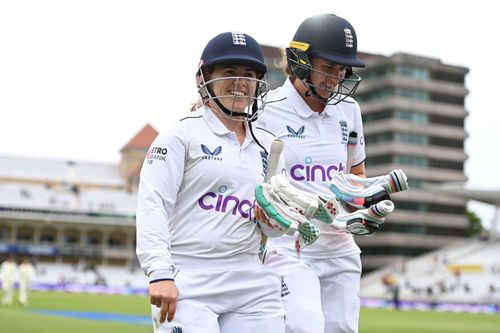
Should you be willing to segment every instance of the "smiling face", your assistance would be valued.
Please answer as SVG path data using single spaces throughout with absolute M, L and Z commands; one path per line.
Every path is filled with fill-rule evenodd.
M 250 105 L 254 99 L 258 82 L 257 79 L 258 75 L 256 71 L 250 67 L 238 65 L 231 65 L 227 66 L 216 66 L 208 75 L 207 82 L 210 81 L 209 86 L 211 92 L 225 108 L 233 112 L 244 112 Z M 213 100 L 209 101 L 209 105 L 213 110 L 218 108 Z

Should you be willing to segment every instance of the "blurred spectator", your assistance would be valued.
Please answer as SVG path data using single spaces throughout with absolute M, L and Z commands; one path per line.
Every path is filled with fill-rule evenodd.
M 494 312 L 496 312 L 497 304 L 497 295 L 496 297 L 497 290 L 496 286 L 494 284 L 490 284 L 488 290 L 488 302 L 491 308 Z
M 399 295 L 400 289 L 399 284 L 394 284 L 391 289 L 394 308 L 399 310 L 400 308 L 400 300 Z
M 438 303 L 439 296 L 440 294 L 438 285 L 434 285 L 432 286 L 428 286 L 426 290 L 427 295 L 430 303 L 431 308 L 433 309 L 437 307 Z
M 61 273 L 59 276 L 58 280 L 58 284 L 61 288 L 65 289 L 64 288 L 66 285 L 66 279 L 65 275 Z
M 398 280 L 393 276 L 391 275 L 384 275 L 382 279 L 383 284 L 386 286 L 387 290 L 391 293 L 393 305 L 395 309 L 399 309 L 400 307 L 400 300 L 399 296 L 400 288 Z
M 13 257 L 9 256 L 7 260 L 3 262 L 0 266 L 0 280 L 2 284 L 2 288 L 4 293 L 2 300 L 2 304 L 8 305 L 12 304 L 13 300 L 14 288 L 14 284 L 17 277 L 18 272 L 18 268 L 16 263 Z
M 461 273 L 460 269 L 455 269 L 454 272 L 454 274 L 456 282 L 458 282 L 458 284 L 461 280 Z
M 102 286 L 106 287 L 107 286 L 107 282 L 105 278 L 102 274 L 96 272 L 96 278 L 94 284 L 97 286 Z
M 19 267 L 19 275 L 20 279 L 19 290 L 19 301 L 22 305 L 27 306 L 29 293 L 31 289 L 31 285 L 32 281 L 35 276 L 36 271 L 34 267 L 29 258 L 25 258 Z

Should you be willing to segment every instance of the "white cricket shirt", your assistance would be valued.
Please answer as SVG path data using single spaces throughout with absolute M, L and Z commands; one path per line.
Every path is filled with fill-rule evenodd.
M 178 267 L 187 266 L 204 267 L 212 265 L 219 266 L 224 263 L 237 261 L 240 256 L 255 256 L 259 250 L 260 230 L 253 220 L 254 194 L 255 186 L 263 181 L 266 156 L 251 136 L 248 127 L 243 145 L 238 142 L 236 135 L 225 127 L 211 110 L 201 106 L 197 111 L 188 114 L 178 121 L 168 130 L 163 132 L 156 138 L 148 152 L 141 171 L 138 195 L 137 222 L 137 254 L 142 267 L 151 280 L 173 278 Z M 268 151 L 273 138 L 267 131 L 254 128 L 255 135 Z
M 284 156 L 286 164 L 286 172 L 291 183 L 301 190 L 319 194 L 328 197 L 333 195 L 328 186 L 333 174 L 337 172 L 343 172 L 347 162 L 347 145 L 349 133 L 354 130 L 358 135 L 358 143 L 354 151 L 352 165 L 357 165 L 363 162 L 365 158 L 363 127 L 359 105 L 351 97 L 336 105 L 328 105 L 321 114 L 312 111 L 293 86 L 288 78 L 282 86 L 270 92 L 267 98 L 267 102 L 285 99 L 281 101 L 268 104 L 257 120 L 258 125 L 268 130 L 284 142 Z M 351 235 L 340 231 L 315 219 L 314 223 L 321 229 L 321 235 L 313 244 L 304 248 L 301 253 L 302 258 L 317 258 L 336 257 L 354 254 L 360 252 Z M 280 237 L 269 239 L 268 243 L 270 247 L 284 248 L 295 251 L 295 242 L 293 237 Z

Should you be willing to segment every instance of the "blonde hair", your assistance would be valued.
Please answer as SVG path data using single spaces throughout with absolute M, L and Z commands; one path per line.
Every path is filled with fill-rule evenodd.
M 196 101 L 197 102 L 191 103 L 190 113 L 191 112 L 195 111 L 199 108 L 204 105 L 203 100 L 202 102 L 201 98 Z
M 293 74 L 290 69 L 288 65 L 288 60 L 286 50 L 286 48 L 282 48 L 281 50 L 280 48 L 280 58 L 275 58 L 274 63 L 274 65 L 280 69 L 285 75 L 286 76 L 292 75 Z
M 202 99 L 201 96 L 196 102 L 192 103 L 191 104 L 190 112 L 196 111 L 199 108 L 205 104 Z M 200 69 L 201 72 L 202 70 L 202 75 L 208 77 L 208 79 L 213 72 L 213 68 L 206 68 L 204 69 Z

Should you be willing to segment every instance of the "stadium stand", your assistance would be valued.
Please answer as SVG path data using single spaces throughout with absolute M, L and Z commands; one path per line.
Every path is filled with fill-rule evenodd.
M 405 261 L 401 260 L 388 267 L 364 275 L 361 282 L 361 298 L 391 300 L 394 288 L 399 288 L 399 301 L 404 302 L 422 302 L 433 305 L 444 303 L 459 304 L 473 304 L 492 305 L 496 307 L 500 304 L 500 259 L 498 255 L 500 251 L 500 239 L 489 240 L 473 239 L 456 243 L 452 245 L 416 258 Z
M 147 279 L 139 269 L 135 251 L 135 213 L 137 196 L 136 189 L 141 166 L 150 144 L 159 133 L 147 123 L 121 150 L 121 162 L 117 164 L 11 156 L 0 156 L 0 262 L 12 254 L 18 261 L 25 256 L 30 256 L 38 272 L 32 284 L 35 289 L 57 289 L 83 291 L 131 293 L 143 292 L 147 285 Z
M 0 261 L 13 254 L 20 257 L 27 255 L 32 258 L 38 272 L 32 284 L 35 289 L 54 289 L 58 290 L 113 293 L 145 293 L 148 281 L 140 269 L 135 254 L 135 225 L 136 189 L 140 167 L 149 146 L 158 133 L 147 124 L 122 150 L 122 160 L 119 165 L 86 162 L 0 156 Z M 361 297 L 368 302 L 377 301 L 386 302 L 392 298 L 396 289 L 401 302 L 423 302 L 430 305 L 439 302 L 493 305 L 498 306 L 500 302 L 500 241 L 474 239 L 459 242 L 420 257 L 396 261 L 391 266 L 365 274 L 362 279 Z
M 87 291 L 98 290 L 101 292 L 126 293 L 145 293 L 145 289 L 148 285 L 148 281 L 142 271 L 127 269 L 123 267 L 117 267 L 104 265 L 96 266 L 91 265 L 87 266 L 51 263 L 41 263 L 37 265 L 37 274 L 33 282 L 34 289 L 51 289 Z

